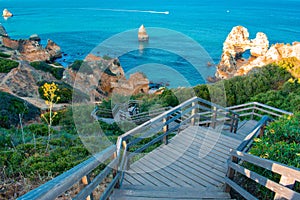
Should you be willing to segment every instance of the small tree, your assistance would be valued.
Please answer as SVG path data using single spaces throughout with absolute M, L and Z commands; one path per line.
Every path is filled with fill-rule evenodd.
M 48 125 L 48 137 L 47 141 L 46 152 L 50 151 L 49 150 L 49 145 L 51 137 L 51 130 L 52 124 L 54 119 L 57 114 L 57 112 L 53 112 L 53 108 L 55 104 L 59 101 L 60 97 L 55 94 L 55 92 L 59 91 L 58 85 L 53 82 L 51 84 L 47 83 L 46 83 L 42 86 L 43 92 L 43 94 L 46 100 L 45 99 L 45 103 L 48 107 L 49 111 L 49 115 L 48 117 L 43 114 L 41 116 L 46 122 Z

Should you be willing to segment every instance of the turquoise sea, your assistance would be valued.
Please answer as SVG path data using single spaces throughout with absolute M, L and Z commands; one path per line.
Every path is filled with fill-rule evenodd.
M 300 41 L 300 0 L 242 0 L 238 1 L 234 0 L 119 0 L 112 1 L 94 0 L 7 0 L 0 0 L 0 9 L 8 8 L 15 16 L 6 20 L 1 17 L 0 21 L 12 38 L 26 38 L 35 33 L 39 34 L 45 43 L 48 38 L 54 40 L 62 49 L 65 55 L 60 61 L 66 65 L 77 59 L 82 59 L 98 45 L 110 37 L 128 30 L 137 29 L 142 23 L 147 27 L 157 27 L 176 31 L 194 40 L 204 48 L 211 57 L 214 63 L 218 63 L 222 52 L 222 44 L 233 26 L 241 25 L 247 27 L 250 33 L 250 37 L 254 39 L 256 32 L 260 31 L 266 33 L 271 43 L 291 43 L 295 41 Z M 183 58 L 179 55 L 165 51 L 164 49 L 146 48 L 141 52 L 137 46 L 137 50 L 128 52 L 120 56 L 121 64 L 126 72 L 143 71 L 152 80 L 156 82 L 170 82 L 171 87 L 194 85 L 204 82 L 205 77 L 199 76 L 189 59 Z M 214 73 L 214 67 L 208 67 L 204 64 L 200 70 L 204 70 L 207 75 Z M 195 54 L 191 48 L 189 55 Z M 178 49 L 182 46 L 178 40 Z M 173 41 L 177 38 L 169 38 Z M 185 46 L 184 51 L 188 51 Z

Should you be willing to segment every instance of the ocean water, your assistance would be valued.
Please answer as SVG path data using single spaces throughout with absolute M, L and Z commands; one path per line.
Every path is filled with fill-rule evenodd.
M 127 75 L 135 71 L 143 71 L 153 82 L 167 82 L 173 87 L 194 85 L 205 82 L 206 76 L 214 74 L 216 68 L 207 66 L 207 61 L 217 64 L 220 59 L 222 51 L 222 45 L 226 37 L 233 27 L 239 25 L 245 26 L 250 31 L 250 38 L 254 38 L 258 31 L 266 33 L 271 43 L 291 43 L 295 41 L 300 41 L 300 0 L 243 0 L 239 1 L 233 0 L 190 0 L 186 1 L 180 0 L 123 0 L 107 1 L 101 0 L 64 0 L 0 0 L 0 9 L 8 8 L 15 16 L 6 20 L 1 17 L 0 22 L 4 25 L 9 35 L 13 38 L 26 38 L 35 33 L 39 34 L 45 44 L 48 37 L 60 45 L 65 54 L 61 61 L 65 66 L 77 59 L 82 59 L 99 45 L 118 34 L 131 30 L 136 33 L 138 27 L 143 24 L 150 29 L 150 41 L 141 48 L 141 44 L 137 43 L 136 38 L 125 41 L 119 45 L 128 46 L 135 44 L 135 49 L 118 54 L 111 51 L 105 52 L 105 49 L 96 49 L 99 54 L 108 54 L 113 57 L 117 54 Z M 159 34 L 165 34 L 160 30 L 170 30 L 165 32 L 171 35 L 162 41 Z M 174 52 L 164 48 L 168 43 L 173 43 Z M 202 63 L 196 64 L 189 59 L 189 54 L 194 60 L 197 56 Z M 189 44 L 181 42 L 185 39 L 189 40 Z M 162 46 L 152 46 L 153 42 Z M 119 46 L 113 46 L 114 50 L 118 50 Z M 181 50 L 184 54 L 177 53 Z

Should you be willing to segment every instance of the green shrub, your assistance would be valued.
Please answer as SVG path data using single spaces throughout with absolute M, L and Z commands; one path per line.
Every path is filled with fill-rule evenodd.
M 0 57 L 5 58 L 10 58 L 11 56 L 11 55 L 1 52 L 0 53 Z
M 80 71 L 81 73 L 85 73 L 89 75 L 89 74 L 93 74 L 93 70 L 92 69 L 88 64 L 89 63 L 87 63 L 82 60 L 76 60 L 70 65 L 69 69 L 70 67 L 73 70 L 77 72 Z
M 54 67 L 50 65 L 49 66 L 46 62 L 42 62 L 39 61 L 35 62 L 31 62 L 30 65 L 36 69 L 39 70 L 46 72 L 48 72 L 52 74 L 56 79 L 61 80 L 63 76 L 64 68 L 60 67 Z
M 18 67 L 19 63 L 15 61 L 2 58 L 0 58 L 0 73 L 8 73 L 14 68 Z
M 38 108 L 31 104 L 19 98 L 7 93 L 3 92 L 0 91 L 0 106 L 1 104 L 0 111 L 0 127 L 9 128 L 12 126 L 15 126 L 19 124 L 19 114 L 23 115 L 23 123 L 37 119 L 40 115 L 40 111 Z
M 47 136 L 48 134 L 48 126 L 45 124 L 31 124 L 27 126 L 24 129 L 25 132 L 29 132 L 36 135 L 37 137 L 40 136 Z

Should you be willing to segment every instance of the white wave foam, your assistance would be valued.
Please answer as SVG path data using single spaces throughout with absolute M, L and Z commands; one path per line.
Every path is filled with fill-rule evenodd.
M 135 12 L 144 13 L 159 14 L 165 14 L 167 15 L 171 12 L 167 11 L 161 11 L 145 10 L 137 10 L 121 9 L 110 9 L 94 8 L 82 8 L 80 9 L 91 10 L 107 11 L 118 12 Z

